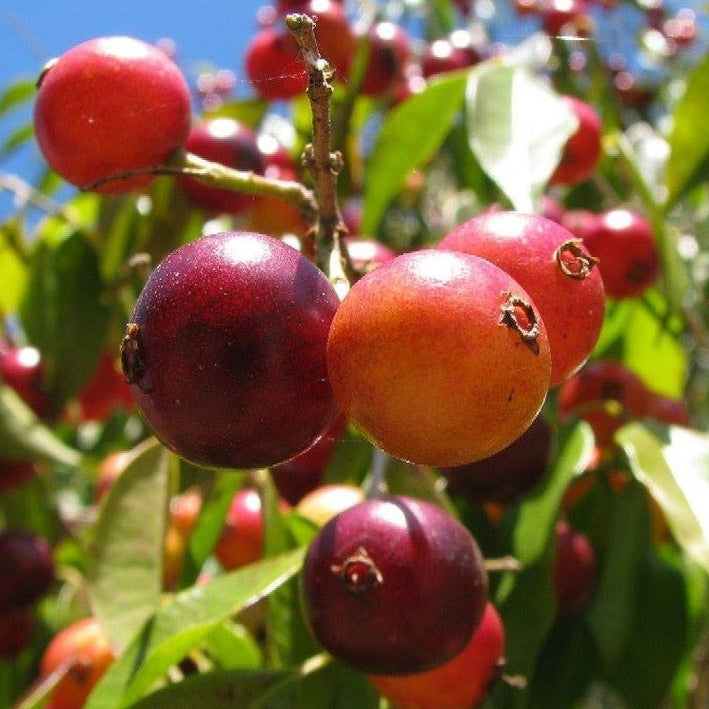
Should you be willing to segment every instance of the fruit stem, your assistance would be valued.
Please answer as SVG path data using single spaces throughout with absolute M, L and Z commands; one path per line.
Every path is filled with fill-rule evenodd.
M 308 84 L 306 91 L 310 103 L 312 118 L 312 142 L 305 147 L 302 160 L 309 169 L 313 179 L 313 185 L 318 207 L 315 237 L 318 266 L 327 274 L 342 299 L 355 275 L 345 241 L 348 231 L 344 223 L 339 206 L 336 186 L 337 178 L 343 167 L 342 154 L 338 151 L 331 151 L 331 112 L 330 101 L 333 91 L 330 81 L 333 71 L 325 59 L 320 55 L 315 36 L 315 21 L 303 13 L 291 13 L 286 18 L 286 24 L 298 45 L 307 68 Z

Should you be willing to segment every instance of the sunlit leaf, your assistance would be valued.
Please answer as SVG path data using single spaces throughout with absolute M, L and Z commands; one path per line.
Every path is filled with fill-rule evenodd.
M 34 96 L 36 89 L 35 84 L 35 80 L 27 78 L 16 81 L 6 86 L 0 95 L 0 116 L 8 112 L 12 109 L 28 101 Z
M 709 498 L 709 435 L 676 426 L 667 427 L 662 436 L 656 435 L 640 423 L 630 423 L 616 433 L 616 440 L 625 452 L 633 473 L 648 489 L 663 511 L 669 527 L 675 538 L 689 556 L 709 572 L 709 508 L 706 503 Z
M 690 189 L 706 179 L 709 174 L 709 135 L 707 131 L 697 130 L 697 126 L 701 125 L 709 111 L 709 54 L 704 59 L 688 73 L 686 89 L 682 97 L 677 103 L 673 114 L 672 129 L 669 137 L 670 155 L 667 164 L 665 177 L 667 191 L 666 206 L 668 210 Z
M 89 592 L 93 611 L 116 650 L 122 651 L 146 619 L 156 611 L 160 602 L 162 582 L 162 555 L 166 513 L 168 482 L 168 454 L 164 447 L 152 439 L 148 444 L 135 451 L 135 456 L 112 486 L 101 508 L 91 552 L 92 564 L 89 579 Z
M 18 148 L 30 141 L 34 136 L 34 130 L 32 124 L 21 126 L 12 131 L 3 141 L 0 145 L 0 160 L 7 157 Z
M 0 287 L 0 310 L 5 314 L 16 313 L 24 293 L 27 281 L 27 265 L 23 260 L 17 250 L 13 245 L 17 239 L 21 237 L 20 226 L 17 221 L 11 220 L 0 225 L 0 272 L 2 276 L 2 287 Z
M 222 669 L 256 669 L 260 667 L 263 659 L 261 649 L 258 643 L 246 629 L 243 625 L 225 622 L 216 627 L 205 640 L 204 646 L 210 658 L 219 664 Z
M 453 73 L 448 76 L 431 81 L 425 90 L 401 103 L 387 115 L 369 159 L 365 187 L 362 231 L 366 234 L 376 233 L 377 227 L 388 205 L 401 188 L 407 175 L 410 171 L 423 165 L 433 156 L 450 130 L 454 118 L 461 108 L 467 73 Z
M 516 67 L 498 62 L 486 62 L 478 66 L 470 75 L 466 92 L 466 116 L 470 146 L 483 169 L 499 186 L 517 210 L 533 213 L 537 201 L 559 161 L 565 142 L 578 126 L 578 121 L 566 104 L 547 84 L 523 67 Z
M 159 609 L 140 634 L 131 643 L 121 658 L 112 666 L 94 691 L 87 705 L 87 709 L 105 709 L 129 706 L 143 696 L 163 674 L 210 634 L 217 625 L 257 602 L 294 576 L 301 567 L 304 550 L 298 549 L 280 556 L 271 558 L 215 578 L 205 585 L 192 587 L 178 594 Z

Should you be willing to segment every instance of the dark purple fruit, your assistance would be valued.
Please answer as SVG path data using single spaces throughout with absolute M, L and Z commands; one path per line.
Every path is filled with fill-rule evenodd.
M 441 665 L 462 650 L 482 617 L 488 595 L 488 581 L 483 559 L 476 542 L 466 528 L 440 508 L 430 503 L 402 496 L 367 500 L 345 510 L 325 524 L 308 549 L 302 573 L 302 606 L 306 620 L 315 638 L 336 658 L 368 674 L 399 675 L 421 672 Z
M 332 422 L 337 412 L 327 375 L 325 350 L 330 323 L 340 300 L 322 272 L 296 250 L 271 237 L 251 232 L 227 232 L 202 237 L 177 249 L 160 264 L 146 284 L 138 300 L 122 346 L 123 369 L 134 396 L 150 426 L 165 445 L 184 458 L 206 466 L 238 468 L 268 467 L 297 455 L 316 442 Z
M 16 529 L 7 529 L 0 532 L 0 612 L 29 605 L 45 594 L 54 578 L 54 569 L 51 547 L 45 539 L 27 531 Z
M 12 608 L 0 611 L 0 661 L 12 660 L 24 650 L 30 642 L 35 631 L 37 622 L 33 608 L 22 608 Z
M 464 465 L 446 468 L 442 468 L 441 472 L 447 480 L 450 491 L 474 502 L 495 502 L 503 504 L 513 502 L 530 490 L 546 473 L 549 465 L 552 441 L 552 428 L 543 416 L 539 415 L 527 430 L 511 444 L 499 452 L 487 458 Z

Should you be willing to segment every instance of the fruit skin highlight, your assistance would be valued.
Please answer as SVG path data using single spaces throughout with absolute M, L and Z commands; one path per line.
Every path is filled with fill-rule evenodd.
M 325 524 L 308 548 L 302 572 L 301 598 L 304 617 L 315 638 L 336 658 L 366 673 L 396 675 L 420 672 L 441 665 L 462 650 L 481 618 L 487 601 L 488 579 L 481 553 L 472 535 L 460 522 L 432 503 L 403 496 L 367 500 L 344 510 Z
M 492 263 L 472 255 L 429 249 L 403 255 L 382 265 L 359 280 L 346 295 L 332 322 L 327 349 L 328 372 L 336 398 L 345 416 L 374 443 L 392 455 L 416 463 L 437 466 L 459 465 L 492 455 L 518 438 L 534 420 L 546 397 L 551 369 L 549 346 L 544 325 L 537 316 L 531 298 L 513 278 Z M 510 307 L 514 318 L 538 334 L 528 340 L 508 321 Z M 527 306 L 510 305 L 516 298 Z M 537 326 L 528 327 L 534 318 Z
M 190 129 L 191 105 L 189 88 L 178 66 L 158 48 L 134 38 L 115 36 L 88 40 L 70 49 L 46 68 L 40 79 L 34 114 L 35 133 L 42 153 L 52 168 L 73 185 L 84 189 L 99 180 L 124 171 L 137 170 L 165 164 L 175 150 L 183 147 Z M 152 182 L 153 175 L 142 175 L 124 179 L 110 180 L 95 190 L 106 195 L 143 190 Z
M 198 464 L 215 467 L 244 468 L 267 467 L 291 458 L 315 443 L 333 421 L 337 411 L 327 376 L 325 354 L 328 328 L 340 300 L 322 272 L 293 248 L 269 236 L 248 232 L 224 232 L 202 237 L 175 250 L 156 268 L 138 299 L 122 348 L 123 368 L 138 405 L 157 437 L 177 454 Z

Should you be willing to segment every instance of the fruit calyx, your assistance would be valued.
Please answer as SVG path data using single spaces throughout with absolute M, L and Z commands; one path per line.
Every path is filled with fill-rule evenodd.
M 383 576 L 364 547 L 360 546 L 355 553 L 349 556 L 339 565 L 334 565 L 330 568 L 338 577 L 348 591 L 354 595 L 358 595 L 368 591 L 383 583 Z
M 594 266 L 598 264 L 599 259 L 588 254 L 582 247 L 583 240 L 576 238 L 565 241 L 554 251 L 554 256 L 562 272 L 565 275 L 577 280 L 583 280 L 589 276 Z
M 136 384 L 144 371 L 145 366 L 140 353 L 140 348 L 138 340 L 139 325 L 135 323 L 128 323 L 126 327 L 126 333 L 121 343 L 120 352 L 121 365 L 127 384 Z
M 540 333 L 540 327 L 536 313 L 530 303 L 521 298 L 510 293 L 504 293 L 505 300 L 501 306 L 501 312 L 499 324 L 509 327 L 517 331 L 523 341 L 536 356 L 540 351 L 537 339 Z

